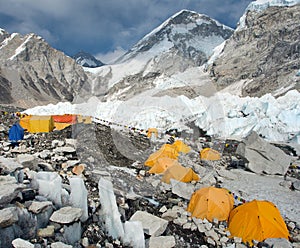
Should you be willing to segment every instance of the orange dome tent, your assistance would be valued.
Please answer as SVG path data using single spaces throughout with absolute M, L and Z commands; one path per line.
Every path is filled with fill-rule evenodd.
M 227 190 L 223 188 L 210 187 L 206 187 L 200 189 L 193 193 L 188 206 L 187 211 L 191 212 L 192 216 L 198 218 L 203 219 L 205 218 L 210 221 L 213 221 L 214 217 L 220 221 L 227 220 L 229 216 L 230 212 L 234 206 L 234 199 L 232 195 Z
M 228 227 L 230 232 L 233 237 L 240 237 L 244 243 L 248 243 L 252 245 L 253 240 L 262 241 L 268 238 L 283 238 L 288 239 L 289 233 L 285 223 L 279 211 L 276 206 L 272 203 L 267 201 L 262 201 L 254 200 L 244 204 L 237 207 L 231 211 L 229 218 L 229 225 Z

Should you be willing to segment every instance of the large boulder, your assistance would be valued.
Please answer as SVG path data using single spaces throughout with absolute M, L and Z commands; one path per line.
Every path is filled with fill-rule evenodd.
M 242 143 L 240 143 L 237 149 L 237 154 L 241 155 L 247 159 L 249 163 L 246 164 L 246 168 L 253 172 L 260 174 L 264 173 L 273 175 L 277 174 L 281 175 L 285 175 L 290 165 L 291 157 L 287 155 L 280 149 L 269 143 L 259 136 L 256 132 L 251 132 L 245 139 Z

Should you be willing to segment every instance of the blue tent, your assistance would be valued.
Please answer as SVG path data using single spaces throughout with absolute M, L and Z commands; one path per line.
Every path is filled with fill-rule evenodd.
M 10 128 L 9 133 L 9 140 L 12 142 L 16 142 L 20 140 L 23 140 L 24 136 L 24 129 L 18 124 L 20 123 L 16 123 Z

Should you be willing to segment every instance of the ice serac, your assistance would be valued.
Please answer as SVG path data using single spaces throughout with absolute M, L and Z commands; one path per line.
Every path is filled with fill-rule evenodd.
M 83 211 L 83 213 L 80 219 L 80 220 L 84 222 L 85 221 L 88 219 L 88 213 L 87 198 L 88 192 L 84 184 L 84 182 L 82 178 L 76 177 L 72 177 L 70 178 L 69 179 L 70 185 L 71 187 L 70 202 L 73 207 L 81 208 Z
M 104 178 L 100 178 L 98 185 L 99 191 L 99 197 L 101 205 L 101 209 L 99 210 L 99 214 L 102 220 L 109 235 L 115 239 L 123 239 L 124 237 L 124 231 L 120 216 L 116 202 L 116 198 L 114 194 L 113 187 L 112 183 Z
M 39 194 L 45 197 L 53 202 L 56 206 L 61 207 L 62 205 L 61 193 L 62 191 L 62 180 L 60 176 L 57 173 L 53 172 L 44 172 L 42 171 L 37 173 L 36 178 L 38 185 Z
M 145 248 L 145 242 L 143 228 L 141 222 L 137 221 L 126 221 L 124 224 L 124 244 L 134 248 Z

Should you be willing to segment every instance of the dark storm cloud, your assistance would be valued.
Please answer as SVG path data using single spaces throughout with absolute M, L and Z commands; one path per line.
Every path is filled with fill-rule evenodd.
M 234 27 L 250 1 L 251 0 L 180 0 L 176 1 L 172 0 L 88 0 L 8 0 L 0 0 L 0 27 L 11 33 L 14 32 L 25 34 L 33 32 L 41 36 L 54 47 L 70 55 L 82 50 L 95 54 L 100 53 L 104 54 L 113 50 L 122 48 L 128 49 L 137 42 L 145 35 L 175 13 L 183 9 L 187 9 L 208 15 L 226 25 Z

